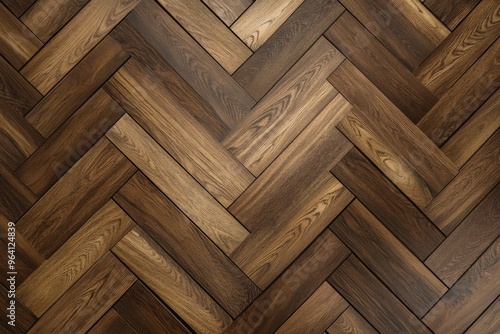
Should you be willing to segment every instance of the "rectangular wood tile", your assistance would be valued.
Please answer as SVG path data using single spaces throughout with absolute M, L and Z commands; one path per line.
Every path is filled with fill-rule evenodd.
M 95 325 L 91 328 L 88 334 L 136 334 L 137 332 L 129 325 L 127 321 L 122 318 L 112 307 L 103 317 L 97 321 Z
M 349 334 L 353 333 L 374 334 L 378 333 L 353 307 L 349 306 L 342 314 L 327 330 L 327 334 Z
M 231 318 L 189 275 L 150 237 L 141 229 L 136 227 L 128 234 L 113 248 L 113 252 L 152 290 L 174 311 L 195 330 L 200 333 L 222 333 L 231 322 Z
M 492 333 L 500 327 L 500 297 L 498 297 L 483 314 L 474 323 L 467 331 L 466 334 L 473 334 Z
M 8 169 L 2 164 L 0 164 L 0 211 L 3 216 L 11 221 L 15 222 L 36 202 L 37 198 L 28 187 L 27 187 Z
M 439 0 L 425 0 L 425 6 L 431 10 L 441 21 L 447 25 L 449 29 L 454 30 L 457 26 L 474 8 L 481 0 L 459 0 L 451 2 Z
M 233 0 L 229 1 L 225 0 L 201 0 L 228 26 L 230 26 L 248 7 L 252 4 L 252 0 Z
M 112 195 L 134 172 L 136 168 L 104 137 L 72 168 L 52 187 L 44 195 L 17 223 L 17 230 L 25 236 L 42 255 L 49 257 L 61 246 L 100 208 L 105 204 Z
M 35 1 L 36 0 L 1 0 L 14 14 L 16 17 L 20 17 Z
M 137 4 L 140 0 L 92 0 L 52 39 L 24 66 L 21 72 L 42 94 L 45 94 L 53 87 L 96 45 L 105 37 L 107 33 L 127 15 Z M 89 29 L 91 21 L 93 23 L 93 27 Z
M 232 75 L 236 81 L 256 100 L 260 100 L 270 89 L 313 44 L 335 19 L 341 14 L 344 9 L 336 0 L 305 0 L 302 4 L 270 38 Z
M 127 114 L 108 131 L 107 136 L 158 188 L 168 196 L 170 200 L 174 203 L 216 244 L 228 255 L 248 236 L 248 231 L 232 216 L 202 187 Z

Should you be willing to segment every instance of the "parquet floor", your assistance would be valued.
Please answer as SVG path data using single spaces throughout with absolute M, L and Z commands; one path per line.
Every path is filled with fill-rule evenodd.
M 471 333 L 486 334 L 500 333 L 500 96 L 500 2 L 494 0 L 48 0 L 0 0 L 0 182 L 2 333 L 277 333 L 286 334 L 321 333 Z M 8 252 L 13 234 L 15 228 L 15 251 Z M 7 306 L 15 302 L 15 320 Z

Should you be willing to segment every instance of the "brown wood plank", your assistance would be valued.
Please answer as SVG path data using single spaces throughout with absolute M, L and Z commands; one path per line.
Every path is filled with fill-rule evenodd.
M 354 308 L 348 307 L 346 311 L 327 329 L 327 334 L 374 334 L 378 333 Z
M 143 0 L 126 19 L 162 56 L 200 95 L 217 113 L 220 119 L 231 129 L 253 106 L 255 102 L 249 94 L 200 46 L 158 5 L 151 0 Z M 176 44 L 176 48 L 171 47 Z
M 122 318 L 112 307 L 90 330 L 87 334 L 136 334 L 136 331 L 129 325 L 127 321 Z
M 328 327 L 349 305 L 328 283 L 324 282 L 294 313 L 275 333 L 277 334 L 300 333 L 318 333 L 327 329 Z
M 61 80 L 64 76 L 100 42 L 113 27 L 121 21 L 135 6 L 140 0 L 92 0 L 52 39 L 24 66 L 21 72 L 42 94 L 45 94 Z
M 226 334 L 251 332 L 256 333 L 272 333 L 279 328 L 324 281 L 330 274 L 349 255 L 349 250 L 330 231 L 326 230 L 286 269 L 269 287 L 235 320 L 227 330 Z
M 46 191 L 87 152 L 124 113 L 122 108 L 102 90 L 99 90 L 60 127 L 16 170 L 16 176 L 36 194 L 40 197 Z
M 425 6 L 431 10 L 442 22 L 446 24 L 449 29 L 454 30 L 457 26 L 474 8 L 481 0 L 456 0 L 452 2 L 445 1 L 439 0 L 425 0 Z
M 107 137 L 163 192 L 216 244 L 228 255 L 248 236 L 248 231 L 233 217 L 202 187 L 130 117 L 126 114 L 107 132 Z
M 347 11 L 340 16 L 324 35 L 362 72 L 415 124 L 434 106 L 438 99 L 426 89 L 412 74 L 407 68 L 403 65 L 364 27 Z
M 336 0 L 305 0 L 303 4 L 295 11 L 267 42 L 258 49 L 233 75 L 237 82 L 256 100 L 260 100 L 270 89 L 313 44 L 335 19 L 341 14 L 344 9 Z
M 131 285 L 136 281 L 136 277 L 118 260 L 112 254 L 107 253 L 65 294 L 42 316 L 28 332 L 33 334 L 42 332 L 59 333 L 86 333 L 98 319 L 108 311 L 108 310 Z
M 226 137 L 223 142 L 230 152 L 250 170 L 257 177 L 269 165 L 333 98 L 336 92 L 324 79 L 337 67 L 344 58 L 328 41 L 321 37 L 291 70 L 280 81 L 251 111 Z
M 381 333 L 396 333 L 400 332 L 415 333 L 431 333 L 423 323 L 394 296 L 354 255 L 352 255 L 327 279 L 337 291 Z
M 22 15 L 21 20 L 41 41 L 46 42 L 76 14 L 90 1 L 88 0 L 38 0 Z
M 8 298 L 8 296 L 11 292 L 2 285 L 0 285 L 0 304 L 4 310 L 2 314 L 4 317 L 0 323 L 0 331 L 4 333 L 17 334 L 22 334 L 26 333 L 31 326 L 37 321 L 37 317 L 32 314 L 23 304 L 16 299 L 15 302 L 15 317 L 14 322 L 15 326 L 8 324 L 12 321 L 10 317 L 10 310 L 6 310 L 10 305 L 10 300 Z M 2 237 L 3 239 L 3 232 Z
M 21 218 L 17 224 L 17 230 L 25 236 L 41 254 L 49 257 L 101 207 L 105 204 L 112 195 L 134 172 L 136 168 L 104 137 L 73 167 Z
M 36 1 L 34 0 L 1 0 L 5 5 L 6 6 L 18 17 L 19 17 Z
M 213 58 L 231 75 L 239 67 L 252 55 L 252 51 L 206 7 L 198 0 L 159 0 L 160 5 L 168 11 Z
M 243 273 L 237 266 L 233 263 L 157 188 L 141 173 L 136 173 L 120 190 L 114 198 L 134 220 L 166 250 L 176 261 L 185 270 L 234 318 L 259 295 L 260 291 Z M 186 248 L 187 243 L 190 247 Z
M 17 298 L 27 306 L 39 318 L 81 277 L 123 237 L 135 224 L 113 201 L 109 201 L 98 211 L 62 246 L 17 288 Z
M 22 115 L 24 115 L 42 98 L 41 94 L 27 81 L 0 55 L 0 85 L 2 88 L 0 91 L 0 110 L 8 112 L 17 112 Z
M 154 334 L 158 333 L 171 334 L 187 334 L 191 332 L 148 288 L 138 281 L 121 297 L 113 307 L 128 323 L 140 333 L 149 333 Z
M 26 118 L 43 136 L 47 138 L 77 110 L 129 57 L 121 48 L 119 44 L 110 37 L 106 37 L 102 42 L 97 45 L 65 78 L 61 80 L 57 86 L 36 105 L 26 117 Z M 89 72 L 93 74 L 89 78 Z
M 11 221 L 15 222 L 36 202 L 37 198 L 28 187 L 27 187 L 12 173 L 2 164 L 0 164 L 0 211 L 3 216 Z
M 440 231 L 421 211 L 417 209 L 411 201 L 385 177 L 357 149 L 351 149 L 332 170 L 333 174 L 368 208 L 394 235 L 422 261 L 427 258 L 436 247 L 443 241 L 444 237 Z
M 12 66 L 18 70 L 43 46 L 43 43 L 25 26 L 0 2 L 0 16 L 2 19 L 2 23 L 0 26 L 0 54 L 12 64 Z
M 229 0 L 231 1 L 223 0 L 201 0 L 228 26 L 230 26 L 248 7 L 252 4 L 252 0 Z
M 482 314 L 478 320 L 476 320 L 474 324 L 467 330 L 466 334 L 473 334 L 494 333 L 500 326 L 500 298 L 497 297 L 496 301 Z
M 500 129 L 496 132 L 463 167 L 460 172 L 447 186 L 424 210 L 428 217 L 448 236 L 458 225 L 474 208 L 495 186 L 500 180 Z
M 425 207 L 444 187 L 457 173 L 457 169 L 438 147 L 428 138 L 385 97 L 353 64 L 346 60 L 329 76 L 329 81 L 356 107 L 339 123 L 338 127 L 349 139 L 356 146 L 404 193 L 420 208 Z M 363 90 L 358 89 L 363 86 Z
M 281 26 L 297 8 L 301 5 L 304 0 L 277 1 L 273 2 L 262 0 L 256 0 L 238 19 L 230 28 L 249 48 L 255 51 L 263 45 Z
M 443 43 L 439 45 L 427 59 L 416 69 L 415 74 L 429 90 L 439 97 L 446 93 L 461 76 L 498 37 L 500 34 L 500 4 L 494 0 L 483 0 L 459 26 L 448 37 Z
M 484 310 L 497 298 L 500 293 L 500 286 L 497 279 L 500 275 L 500 239 L 497 239 L 488 249 L 460 279 L 444 296 L 422 320 L 437 334 L 444 333 L 461 332 L 465 331 Z
M 231 318 L 176 262 L 146 233 L 137 226 L 128 234 L 113 248 L 113 252 L 152 290 L 174 311 L 180 316 L 196 331 L 203 333 L 222 333 L 231 322 Z
M 425 262 L 428 267 L 446 284 L 451 287 L 473 263 L 500 234 L 500 204 L 498 200 L 500 197 L 500 184 L 490 193 L 484 199 L 450 235 Z
M 107 90 L 146 131 L 150 133 L 169 153 L 175 159 L 209 192 L 225 207 L 229 206 L 248 186 L 255 179 L 241 163 L 237 160 L 190 115 L 184 112 L 182 106 L 169 94 L 165 92 L 160 84 L 152 79 L 145 68 L 132 59 L 120 69 L 106 85 Z
M 376 0 L 375 1 L 367 0 L 358 1 L 354 0 L 340 0 L 340 2 L 406 66 L 410 70 L 414 69 L 449 35 L 449 30 L 430 12 L 417 0 L 396 0 L 392 1 Z
M 447 290 L 446 286 L 430 271 L 384 227 L 382 223 L 365 208 L 359 201 L 355 200 L 348 207 L 330 226 L 331 230 L 365 263 L 367 267 L 379 277 L 387 286 L 397 296 L 419 317 L 423 317 Z M 402 279 L 405 283 L 401 284 Z

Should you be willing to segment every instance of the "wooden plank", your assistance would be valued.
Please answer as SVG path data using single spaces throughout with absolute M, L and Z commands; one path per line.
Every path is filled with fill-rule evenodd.
M 405 65 L 410 70 L 414 69 L 449 35 L 449 30 L 422 4 L 417 0 L 400 0 L 388 1 L 380 0 L 372 1 L 364 0 L 360 1 L 352 0 L 339 0 L 343 5 Z
M 220 141 L 229 130 L 228 126 L 219 118 L 216 111 L 202 99 L 200 95 L 193 89 L 151 45 L 133 28 L 127 20 L 123 20 L 110 34 L 113 38 L 120 43 L 123 49 L 148 69 L 161 84 L 168 88 L 168 92 L 178 101 L 185 111 L 192 115 L 202 126 Z
M 61 80 L 64 76 L 100 42 L 115 25 L 119 23 L 135 6 L 140 0 L 92 0 L 52 39 L 24 66 L 21 72 L 42 94 L 45 94 Z
M 230 128 L 239 122 L 255 103 L 251 96 L 198 44 L 158 5 L 153 0 L 143 0 L 126 19 L 159 53 L 200 95 L 217 113 L 218 117 Z
M 402 64 L 364 27 L 346 10 L 326 32 L 325 36 L 371 81 L 415 124 L 434 106 L 438 99 L 424 87 L 403 64 Z
M 59 333 L 86 333 L 96 321 L 97 322 L 120 297 L 136 281 L 136 277 L 118 260 L 112 254 L 107 253 L 65 294 L 31 327 L 28 333 L 38 333 L 42 332 Z
M 61 80 L 57 86 L 36 105 L 26 117 L 26 118 L 43 136 L 47 138 L 75 112 L 129 57 L 121 48 L 119 44 L 110 37 L 106 37 L 102 42 L 97 45 L 65 78 Z M 91 77 L 88 73 L 92 73 Z
M 46 42 L 89 2 L 89 0 L 80 0 L 76 1 L 64 0 L 38 0 L 22 15 L 21 20 L 41 41 Z
M 349 254 L 349 250 L 330 231 L 326 230 L 288 267 L 286 271 L 271 284 L 231 325 L 226 331 L 227 334 L 235 333 L 274 333 L 313 293 Z
M 22 115 L 24 115 L 42 98 L 41 94 L 27 81 L 0 55 L 0 85 L 2 88 L 0 91 L 0 111 L 17 112 Z
M 72 168 L 37 202 L 31 208 L 17 223 L 17 230 L 25 236 L 42 255 L 49 257 L 61 246 L 100 208 L 105 204 L 108 200 L 133 173 L 136 168 L 104 137 Z
M 0 164 L 0 211 L 2 215 L 11 221 L 15 222 L 36 202 L 37 198 L 28 187 L 27 187 L 8 169 L 2 164 Z
M 150 236 L 137 226 L 128 234 L 113 248 L 113 252 L 152 290 L 190 326 L 196 331 L 202 333 L 222 333 L 232 320 L 230 316 L 180 267 Z
M 440 44 L 420 66 L 414 72 L 417 77 L 429 90 L 439 97 L 448 91 L 452 86 L 462 75 L 498 37 L 500 33 L 500 4 L 494 0 L 484 0 L 479 4 L 442 44 Z
M 333 98 L 336 92 L 324 79 L 339 65 L 344 58 L 328 41 L 321 37 L 291 70 L 282 79 L 276 87 L 272 89 L 228 135 L 223 142 L 230 152 L 250 170 L 256 177 L 269 165 Z
M 495 301 L 480 317 L 467 331 L 466 334 L 475 334 L 490 333 L 494 333 L 500 326 L 500 298 L 497 297 Z
M 15 319 L 14 326 L 8 324 L 12 321 L 10 317 L 11 311 L 6 308 L 10 306 L 10 301 L 13 299 L 8 299 L 10 289 L 6 289 L 3 285 L 0 285 L 0 304 L 5 311 L 3 313 L 4 318 L 0 323 L 0 331 L 5 333 L 16 334 L 22 334 L 26 333 L 31 326 L 35 323 L 37 319 L 22 303 L 15 299 L 15 309 L 14 313 Z
M 128 323 L 140 333 L 146 334 L 147 333 L 154 334 L 158 333 L 173 334 L 187 334 L 191 332 L 150 290 L 139 281 L 137 281 L 120 299 L 113 307 Z
M 422 320 L 437 334 L 443 333 L 460 332 L 465 331 L 497 297 L 500 292 L 500 286 L 498 283 L 498 278 L 500 274 L 500 239 L 497 239 L 488 249 L 431 310 Z
M 442 147 L 443 151 L 457 167 L 461 168 L 474 154 L 494 133 L 500 126 L 500 113 L 497 112 L 500 110 L 500 92 L 498 89 L 471 117 L 463 126 L 458 129 Z
M 257 0 L 238 19 L 230 28 L 249 48 L 255 51 L 263 45 L 284 23 L 295 10 L 301 5 L 304 0 L 295 0 L 276 2 Z
M 16 171 L 16 176 L 36 194 L 40 197 L 46 191 L 90 149 L 101 137 L 124 113 L 122 108 L 102 90 L 98 90 L 95 94 L 50 136 Z
M 496 41 L 485 53 L 441 98 L 434 106 L 419 122 L 418 126 L 436 145 L 441 146 L 477 109 L 486 100 L 491 96 L 500 85 L 500 41 Z
M 356 199 L 330 226 L 331 230 L 361 259 L 372 272 L 376 274 L 387 286 L 397 296 L 419 317 L 423 317 L 447 290 L 446 286 L 406 248 L 384 227 L 382 223 Z
M 275 333 L 277 334 L 298 333 L 318 333 L 327 329 L 328 327 L 349 305 L 328 283 L 324 282 L 294 313 Z
M 424 324 L 393 295 L 384 284 L 377 279 L 354 255 L 350 255 L 343 263 L 328 279 L 334 288 L 365 318 L 381 333 L 396 333 L 400 332 L 415 333 L 431 333 Z
M 500 185 L 497 185 L 493 191 L 484 198 L 481 202 L 440 246 L 436 250 L 424 263 L 446 284 L 451 287 L 473 263 L 500 234 L 500 204 L 498 200 L 500 197 Z
M 35 1 L 36 0 L 0 0 L 12 11 L 16 17 L 20 17 Z
M 335 19 L 341 14 L 344 9 L 336 0 L 306 0 L 268 40 L 232 75 L 236 80 L 255 100 L 260 100 L 272 87 L 313 44 Z
M 379 333 L 351 306 L 347 308 L 347 309 L 327 330 L 328 334 L 374 334 Z
M 87 334 L 136 334 L 136 331 L 129 325 L 127 321 L 122 318 L 112 307 L 98 322 L 97 321 Z
M 341 161 L 334 166 L 332 173 L 403 243 L 408 248 L 422 261 L 426 259 L 437 246 L 443 241 L 444 237 L 440 231 L 421 211 L 416 208 L 412 202 L 385 177 L 357 149 L 353 149 L 345 155 Z
M 216 244 L 228 255 L 248 236 L 248 231 L 232 216 L 203 188 L 130 117 L 126 114 L 108 131 L 107 136 L 145 175 L 149 177 L 156 186 L 163 192 Z
M 457 26 L 474 8 L 481 0 L 457 0 L 452 3 L 451 2 L 436 0 L 426 0 L 425 5 L 428 8 L 451 30 L 454 30 Z
M 81 277 L 123 237 L 135 224 L 113 201 L 109 201 L 90 218 L 77 232 L 18 287 L 17 298 L 27 306 L 39 318 Z
M 225 0 L 201 0 L 228 26 L 230 26 L 248 7 L 252 4 L 252 0 L 233 0 L 229 1 Z
M 234 73 L 252 54 L 251 50 L 206 7 L 198 0 L 160 0 L 159 4 L 168 11 L 213 58 L 230 74 Z
M 260 291 L 250 279 L 215 246 L 209 238 L 204 234 L 157 188 L 141 173 L 137 173 L 126 183 L 114 197 L 127 213 L 174 258 L 176 262 L 194 278 L 231 316 L 235 317 L 259 295 Z M 187 249 L 186 244 L 191 245 Z
M 0 25 L 0 52 L 12 65 L 18 71 L 44 44 L 25 26 L 0 2 L 0 16 L 2 19 L 2 25 Z
M 291 217 L 301 209 L 296 204 L 302 196 L 307 196 L 311 185 L 319 177 L 326 172 L 347 153 L 352 146 L 346 139 L 335 127 L 337 123 L 351 107 L 342 96 L 338 95 L 332 103 L 326 108 L 321 113 L 276 160 L 231 206 L 230 210 L 252 233 L 261 226 L 276 226 L 276 220 L 284 213 Z
M 338 128 L 404 193 L 420 208 L 425 207 L 431 200 L 457 174 L 457 169 L 438 147 L 428 138 L 385 97 L 353 64 L 346 60 L 329 76 L 329 81 L 356 107 L 339 123 Z M 363 90 L 358 89 L 363 86 Z
M 448 236 L 456 227 L 495 186 L 500 179 L 500 130 L 497 130 L 494 135 L 490 138 L 464 166 L 459 173 L 447 186 L 424 210 L 427 216 Z
M 145 68 L 132 59 L 120 69 L 106 85 L 108 91 L 139 123 L 154 138 L 180 163 L 193 177 L 225 207 L 229 206 L 248 186 L 255 179 L 238 160 L 237 160 L 190 115 L 184 112 L 183 107 L 157 82 L 153 80 Z

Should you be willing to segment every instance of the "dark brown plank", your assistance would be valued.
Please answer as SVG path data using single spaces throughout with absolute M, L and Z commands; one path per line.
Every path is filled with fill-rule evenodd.
M 149 334 L 155 334 L 159 333 L 170 334 L 187 334 L 191 332 L 151 291 L 138 280 L 114 305 L 113 309 L 133 327 L 138 333 Z
M 222 0 L 201 0 L 229 27 L 252 3 L 252 0 L 234 0 L 230 1 Z
M 273 36 L 252 55 L 233 75 L 236 81 L 256 100 L 260 100 L 270 89 L 290 68 L 319 37 L 337 17 L 341 14 L 344 9 L 336 0 L 305 0 L 303 4 L 295 11 Z
M 31 326 L 35 323 L 37 319 L 22 303 L 15 299 L 15 314 L 11 315 L 15 318 L 10 318 L 11 312 L 6 308 L 10 307 L 12 299 L 8 299 L 8 294 L 12 293 L 10 289 L 6 289 L 3 285 L 0 285 L 0 304 L 3 310 L 2 315 L 4 317 L 0 323 L 0 331 L 4 333 L 17 334 L 22 334 L 26 333 Z M 4 238 L 3 232 L 1 237 Z
M 456 0 L 452 2 L 451 1 L 433 0 L 425 0 L 425 6 L 431 10 L 442 22 L 446 24 L 449 29 L 454 30 L 457 26 L 474 8 L 481 0 Z
M 136 334 L 137 332 L 130 326 L 128 322 L 123 319 L 112 307 L 98 322 L 97 321 L 87 334 Z
M 49 257 L 99 209 L 135 171 L 135 167 L 104 137 L 72 168 L 20 219 L 17 225 L 17 230 L 26 237 L 41 254 Z
M 446 284 L 451 287 L 473 263 L 500 234 L 500 183 L 481 202 L 440 246 L 436 250 L 425 262 L 428 267 Z
M 349 250 L 327 229 L 294 261 L 292 265 L 265 290 L 231 325 L 227 330 L 226 334 L 237 333 L 272 333 L 277 330 L 324 281 L 331 273 L 349 255 Z
M 403 65 L 364 27 L 347 11 L 340 16 L 324 35 L 371 81 L 415 124 L 434 106 L 438 99 L 426 89 L 413 75 L 407 68 Z
M 500 293 L 500 286 L 498 283 L 498 277 L 500 277 L 500 239 L 497 239 L 487 250 L 433 308 L 422 320 L 437 334 L 446 333 L 460 333 L 466 330 L 497 297 Z
M 240 269 L 236 266 L 200 230 L 157 188 L 141 173 L 137 173 L 123 186 L 114 198 L 136 222 L 164 248 L 208 293 L 223 306 L 231 316 L 235 317 L 259 295 L 260 291 L 243 273 Z M 186 247 L 187 243 L 191 247 Z
M 500 130 L 498 130 L 463 167 L 460 172 L 447 186 L 424 210 L 428 217 L 448 236 L 458 225 L 474 208 L 495 186 L 500 179 Z
M 0 211 L 2 215 L 11 221 L 15 222 L 36 202 L 37 198 L 28 187 L 27 187 L 13 174 L 2 164 L 0 164 Z
M 118 260 L 111 253 L 107 253 L 65 294 L 38 320 L 28 333 L 84 333 L 91 328 L 94 323 L 98 321 L 101 316 L 105 314 L 108 310 L 129 288 L 136 281 L 136 277 Z
M 327 279 L 337 291 L 381 333 L 431 333 L 423 323 L 394 296 L 354 255 L 352 255 Z
M 19 17 L 36 1 L 34 0 L 1 0 L 5 5 L 6 6 L 18 17 Z
M 327 330 L 328 334 L 376 334 L 377 332 L 353 307 L 349 307 Z
M 43 136 L 47 138 L 87 100 L 128 58 L 127 53 L 122 50 L 119 44 L 110 37 L 106 37 L 103 41 L 84 58 L 55 88 L 38 103 L 26 117 L 26 118 Z M 88 73 L 92 73 L 91 77 Z
M 500 327 L 500 296 L 495 301 L 481 316 L 467 331 L 466 334 L 474 334 L 495 333 Z
M 0 110 L 8 112 L 17 112 L 22 115 L 24 115 L 42 98 L 41 94 L 12 67 L 1 55 L 0 58 L 0 87 L 3 87 L 0 91 Z
M 422 261 L 427 258 L 436 247 L 443 241 L 444 237 L 440 231 L 421 211 L 417 209 L 411 201 L 385 177 L 357 149 L 352 149 L 331 171 L 393 234 Z
M 396 0 L 392 1 L 378 0 L 339 0 L 342 4 L 406 66 L 410 70 L 414 69 L 449 35 L 449 30 L 436 18 L 417 0 Z
M 495 0 L 483 0 L 454 31 L 446 40 L 435 49 L 432 53 L 419 67 L 414 73 L 430 91 L 439 97 L 446 93 L 461 76 L 500 35 L 500 3 Z
M 200 95 L 217 113 L 218 117 L 230 128 L 234 126 L 248 112 L 255 102 L 247 92 L 198 44 L 158 5 L 152 0 L 143 0 L 126 19 L 162 56 Z M 178 46 L 173 49 L 172 45 Z
M 367 267 L 379 277 L 387 286 L 397 296 L 419 317 L 423 317 L 447 290 L 446 286 L 428 269 L 385 228 L 382 223 L 365 208 L 359 201 L 355 199 L 330 226 L 331 230 L 365 263 Z

